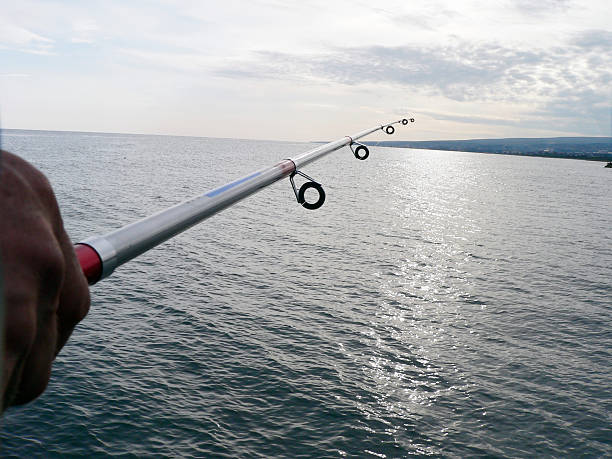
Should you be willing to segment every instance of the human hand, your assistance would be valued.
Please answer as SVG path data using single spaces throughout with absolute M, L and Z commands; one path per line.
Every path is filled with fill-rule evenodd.
M 66 342 L 77 323 L 83 319 L 89 310 L 90 300 L 88 286 L 74 253 L 73 246 L 64 229 L 58 205 L 51 187 L 44 175 L 31 165 L 15 155 L 2 151 L 0 155 L 0 271 L 4 292 L 4 352 L 2 364 L 1 400 L 3 409 L 9 406 L 26 403 L 36 398 L 46 389 L 50 376 L 52 362 Z

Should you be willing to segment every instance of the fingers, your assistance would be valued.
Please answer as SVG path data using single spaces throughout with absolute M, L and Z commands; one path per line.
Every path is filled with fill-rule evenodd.
M 48 385 L 52 361 L 66 342 L 75 326 L 87 314 L 89 307 L 89 292 L 87 282 L 76 259 L 72 245 L 64 229 L 58 206 L 50 184 L 43 175 L 28 163 L 3 151 L 2 166 L 0 173 L 0 251 L 4 281 L 5 297 L 5 346 L 3 379 L 2 383 L 4 406 L 25 403 L 39 396 Z
M 90 304 L 90 300 L 89 289 L 87 280 L 82 271 L 75 254 L 73 246 L 63 228 L 58 241 L 64 258 L 65 268 L 64 279 L 59 298 L 59 303 L 57 311 L 57 323 L 58 337 L 55 355 L 57 355 L 68 339 L 76 325 L 85 317 L 89 310 Z
M 8 375 L 4 400 L 6 405 L 25 403 L 35 398 L 43 392 L 49 380 L 51 364 L 55 355 L 58 339 L 57 316 L 61 287 L 64 279 L 65 265 L 62 253 L 49 224 L 39 219 L 31 219 L 29 223 L 29 230 L 21 233 L 21 238 L 13 237 L 11 250 L 7 250 L 6 244 L 2 247 L 5 291 L 5 353 Z M 31 240 L 31 234 L 36 234 L 39 239 Z
M 25 363 L 36 338 L 37 325 L 36 306 L 31 294 L 18 294 L 12 288 L 10 292 L 5 290 L 5 311 L 4 318 L 6 326 L 4 336 L 4 346 L 2 384 L 2 408 L 12 405 L 17 398 L 21 384 Z
M 19 372 L 13 380 L 12 386 L 7 393 L 7 405 L 17 405 L 26 403 L 40 396 L 46 388 L 50 378 L 52 362 L 55 354 L 55 345 L 57 340 L 56 319 L 56 314 L 50 314 L 46 317 L 37 321 L 36 332 L 33 343 L 27 350 L 23 350 L 19 356 L 17 367 Z M 28 305 L 24 304 L 21 308 L 31 310 L 39 305 Z

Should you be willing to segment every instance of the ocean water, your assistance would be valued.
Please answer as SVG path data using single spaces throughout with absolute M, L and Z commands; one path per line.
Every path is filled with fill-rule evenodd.
M 356 161 L 348 150 L 333 154 L 305 169 L 326 189 L 327 201 L 321 209 L 310 212 L 297 204 L 288 181 L 279 182 L 118 269 L 112 276 L 92 288 L 92 309 L 57 359 L 47 392 L 28 406 L 8 410 L 2 421 L 0 454 L 4 457 L 238 457 L 242 458 L 329 457 L 612 457 L 612 171 L 595 162 L 373 147 L 368 161 Z M 106 232 L 312 147 L 308 144 L 224 139 L 18 131 L 3 131 L 3 147 L 28 159 L 47 174 L 55 188 L 68 232 L 75 241 Z

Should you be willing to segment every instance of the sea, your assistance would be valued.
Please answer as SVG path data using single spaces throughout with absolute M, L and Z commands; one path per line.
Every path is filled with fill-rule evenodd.
M 307 210 L 297 203 L 288 179 L 278 182 L 117 269 L 114 274 L 91 288 L 92 308 L 56 360 L 48 390 L 34 402 L 5 412 L 0 431 L 1 457 L 43 458 L 78 457 L 326 458 L 483 457 L 591 458 L 612 457 L 612 170 L 590 161 L 373 147 L 367 161 L 357 161 L 347 147 L 306 167 L 304 172 L 322 184 L 328 198 L 319 210 Z M 316 146 L 309 143 L 163 136 L 7 130 L 2 133 L 2 148 L 21 155 L 45 173 L 53 185 L 68 232 L 74 242 L 105 233 Z

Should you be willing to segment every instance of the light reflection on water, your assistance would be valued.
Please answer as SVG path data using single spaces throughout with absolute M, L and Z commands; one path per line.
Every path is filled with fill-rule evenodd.
M 373 354 L 363 372 L 376 381 L 378 393 L 377 401 L 383 411 L 394 416 L 398 421 L 427 413 L 440 397 L 461 399 L 470 386 L 461 375 L 455 363 L 441 361 L 440 348 L 461 345 L 453 331 L 455 327 L 469 328 L 469 321 L 461 312 L 461 302 L 470 296 L 470 282 L 464 267 L 470 256 L 461 245 L 481 229 L 463 206 L 470 199 L 466 191 L 475 184 L 473 174 L 461 163 L 442 164 L 432 160 L 417 177 L 414 165 L 406 162 L 391 164 L 380 172 L 390 177 L 389 194 L 393 197 L 388 203 L 393 215 L 392 231 L 378 236 L 393 242 L 392 257 L 386 260 L 391 268 L 375 272 L 383 294 L 375 316 L 377 321 L 367 334 L 373 343 Z M 390 428 L 396 434 L 401 426 L 395 425 Z M 453 375 L 452 384 L 445 379 L 446 375 Z

